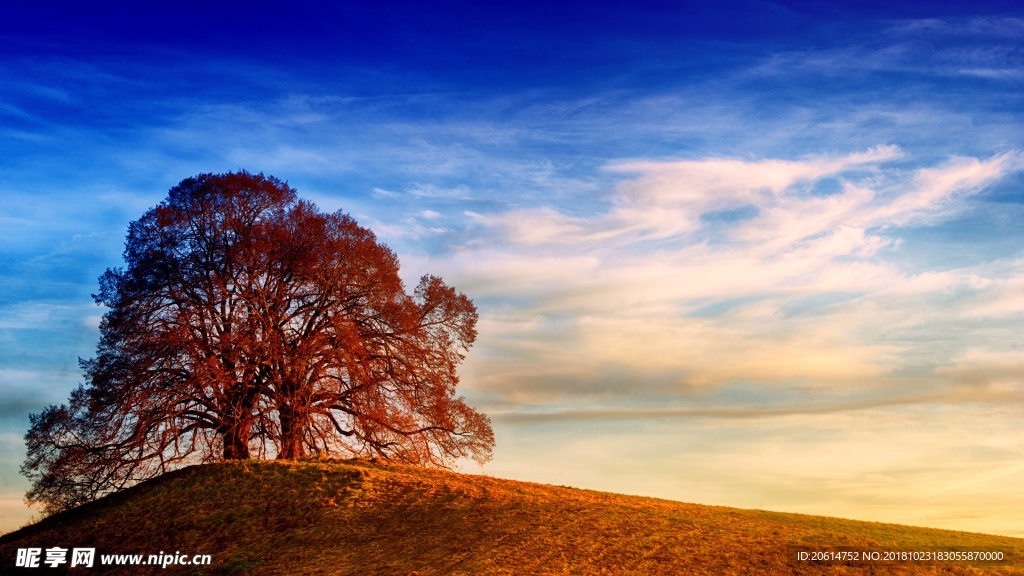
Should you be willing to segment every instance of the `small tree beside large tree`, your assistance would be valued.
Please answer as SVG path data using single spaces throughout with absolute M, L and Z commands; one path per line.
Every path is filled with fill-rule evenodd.
M 456 395 L 457 368 L 476 336 L 477 311 L 471 301 L 435 276 L 424 276 L 411 295 L 405 291 L 395 254 L 345 213 L 324 214 L 279 179 L 244 172 L 190 177 L 171 189 L 167 198 L 128 227 L 124 269 L 108 269 L 101 277 L 96 303 L 106 306 L 96 358 L 82 362 L 86 382 L 71 393 L 68 403 L 32 415 L 23 473 L 34 483 L 26 498 L 49 513 L 72 507 L 186 464 L 253 457 L 372 456 L 429 466 L 448 466 L 460 458 L 489 461 L 494 441 L 489 419 Z

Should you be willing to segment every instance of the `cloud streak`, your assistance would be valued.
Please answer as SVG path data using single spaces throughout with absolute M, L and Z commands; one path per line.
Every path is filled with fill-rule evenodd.
M 507 366 L 506 378 L 490 373 L 479 386 L 507 402 L 512 396 L 530 405 L 531 387 L 537 403 L 556 397 L 572 406 L 575 384 L 558 394 L 558 381 L 581 381 L 598 366 L 660 381 L 675 380 L 677 390 L 720 387 L 742 380 L 771 386 L 795 382 L 826 388 L 871 388 L 880 380 L 908 393 L 921 386 L 921 377 L 932 374 L 932 385 L 942 389 L 956 384 L 933 374 L 940 366 L 955 366 L 972 341 L 949 336 L 940 353 L 927 340 L 941 327 L 1014 310 L 1018 303 L 1012 288 L 1022 281 L 1019 261 L 1000 259 L 953 268 L 919 271 L 906 269 L 899 263 L 904 232 L 959 217 L 969 207 L 971 198 L 1024 167 L 1020 152 L 1007 152 L 987 158 L 952 158 L 936 165 L 909 169 L 900 163 L 906 155 L 894 146 L 879 146 L 862 152 L 802 159 L 643 161 L 616 162 L 608 169 L 631 176 L 617 183 L 600 211 L 573 216 L 551 206 L 468 216 L 480 235 L 448 258 L 446 272 L 473 294 L 522 300 L 514 322 L 482 324 L 483 346 L 493 345 L 511 358 L 529 359 L 531 370 Z M 597 384 L 605 401 L 644 398 L 644 386 Z M 995 333 L 1011 324 L 1013 315 L 998 318 L 980 332 Z M 593 393 L 583 393 L 576 401 L 593 402 Z M 534 342 L 558 342 L 537 349 Z M 929 396 L 949 401 L 951 395 Z

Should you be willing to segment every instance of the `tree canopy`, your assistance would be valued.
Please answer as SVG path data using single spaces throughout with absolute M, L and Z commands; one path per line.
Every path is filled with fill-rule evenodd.
M 397 256 L 346 213 L 324 214 L 277 178 L 243 172 L 190 177 L 171 189 L 167 198 L 128 227 L 124 268 L 108 269 L 100 278 L 96 302 L 107 307 L 95 358 L 81 361 L 86 381 L 71 393 L 68 403 L 32 414 L 23 473 L 34 483 L 26 499 L 53 513 L 190 463 L 249 458 L 300 458 L 308 456 L 373 456 L 431 466 L 450 466 L 458 457 L 489 461 L 494 441 L 489 419 L 456 395 L 457 369 L 476 337 L 477 312 L 471 300 L 434 276 L 424 276 L 410 295 L 402 284 Z

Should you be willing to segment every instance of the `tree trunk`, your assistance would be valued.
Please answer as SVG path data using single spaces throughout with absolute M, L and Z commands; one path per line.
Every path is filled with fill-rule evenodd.
M 280 450 L 278 454 L 278 459 L 300 459 L 306 457 L 305 447 L 303 443 L 303 435 L 307 422 L 308 416 L 302 408 L 297 409 L 290 404 L 281 404 L 278 409 L 280 424 Z
M 240 423 L 237 423 L 223 432 L 224 460 L 240 460 L 249 459 L 250 455 L 248 443 L 248 437 L 249 427 Z

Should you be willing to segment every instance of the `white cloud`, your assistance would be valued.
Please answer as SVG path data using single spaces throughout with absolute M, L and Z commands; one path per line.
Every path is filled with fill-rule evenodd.
M 979 333 L 963 336 L 947 333 L 956 323 L 1017 306 L 1015 291 L 1023 276 L 1019 265 L 979 263 L 962 269 L 906 270 L 897 259 L 901 226 L 926 224 L 957 216 L 971 196 L 1022 166 L 1020 153 L 1010 152 L 986 159 L 954 158 L 940 165 L 910 170 L 890 164 L 904 157 L 895 146 L 880 146 L 859 153 L 792 160 L 734 160 L 717 158 L 669 162 L 635 161 L 614 164 L 611 169 L 636 176 L 619 183 L 608 196 L 605 211 L 574 216 L 549 206 L 485 214 L 467 213 L 476 236 L 437 264 L 436 270 L 474 297 L 518 302 L 516 323 L 482 323 L 479 350 L 502 350 L 517 360 L 490 364 L 478 387 L 508 401 L 525 403 L 592 401 L 598 387 L 606 400 L 720 387 L 731 382 L 752 381 L 768 386 L 797 382 L 836 391 L 884 386 L 939 393 L 935 389 L 960 386 L 958 379 L 931 371 L 943 354 L 970 346 Z M 632 374 L 656 387 L 606 380 L 608 370 Z M 747 208 L 741 217 L 716 221 L 706 215 Z M 833 188 L 819 193 L 815 187 L 828 178 Z M 591 386 L 574 384 L 589 378 L 602 383 Z M 985 331 L 1001 329 L 1002 318 Z
M 393 199 L 400 198 L 401 194 L 391 191 L 374 187 L 371 192 L 374 198 Z
M 922 217 L 940 217 L 957 209 L 955 202 L 980 190 L 1006 174 L 1024 169 L 1024 155 L 1018 152 L 1007 152 L 985 160 L 973 158 L 957 157 L 938 167 L 921 169 L 916 172 L 909 191 L 901 193 L 891 202 L 878 207 L 875 211 L 868 213 L 866 217 L 881 224 L 890 223 L 900 226 Z
M 543 245 L 586 241 L 590 235 L 585 227 L 587 223 L 584 219 L 569 217 L 549 207 L 539 207 L 530 209 L 515 210 L 495 215 L 483 215 L 468 210 L 464 214 L 474 222 L 501 230 L 501 234 L 509 241 L 527 245 Z
M 98 317 L 95 317 L 96 305 L 90 304 L 69 305 L 38 301 L 21 301 L 14 305 L 5 306 L 0 317 L 0 330 L 37 330 L 44 326 L 76 320 L 88 327 L 98 326 Z

